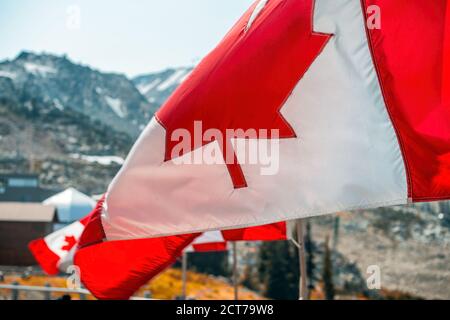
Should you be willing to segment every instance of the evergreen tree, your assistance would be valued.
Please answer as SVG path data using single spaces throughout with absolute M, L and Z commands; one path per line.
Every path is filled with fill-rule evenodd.
M 257 277 L 258 277 L 253 266 L 247 265 L 246 265 L 244 269 L 243 275 L 243 279 L 241 284 L 245 287 L 251 290 L 258 291 L 262 288 L 261 287 Z
M 310 220 L 307 220 L 306 224 L 305 245 L 306 257 L 307 271 L 307 275 L 309 292 L 314 289 L 315 285 L 315 281 L 314 272 L 315 268 L 314 257 L 314 245 L 312 240 L 311 229 L 311 225 Z
M 449 201 L 445 201 L 440 203 L 440 213 L 443 214 L 442 222 L 441 222 L 444 227 L 450 228 L 450 203 Z
M 328 300 L 334 300 L 335 292 L 334 284 L 333 281 L 333 277 L 331 253 L 329 246 L 329 241 L 328 236 L 325 243 L 324 261 L 323 266 L 323 281 L 324 285 L 325 297 Z
M 337 216 L 335 218 L 334 216 L 333 229 L 333 242 L 332 246 L 333 250 L 337 250 L 337 248 L 339 240 L 339 234 L 340 222 L 340 218 L 341 217 Z
M 188 265 L 189 269 L 202 273 L 205 273 L 218 276 L 223 276 L 228 277 L 230 274 L 230 269 L 228 261 L 228 252 L 205 252 L 195 253 L 188 253 Z
M 298 263 L 298 256 L 296 248 L 286 241 L 281 241 L 277 242 L 264 242 L 261 246 L 259 260 L 259 273 L 265 288 L 264 293 L 268 298 L 277 299 L 298 299 L 298 293 L 299 289 L 298 284 L 299 280 Z

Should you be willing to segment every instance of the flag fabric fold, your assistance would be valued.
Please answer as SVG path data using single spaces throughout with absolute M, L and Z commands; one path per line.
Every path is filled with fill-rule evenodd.
M 286 240 L 290 238 L 285 222 L 249 228 L 244 230 L 214 231 L 207 232 L 202 235 L 198 234 L 190 234 L 147 239 L 123 240 L 100 242 L 92 244 L 92 238 L 89 233 L 99 234 L 95 228 L 86 228 L 81 240 L 89 238 L 91 243 L 87 246 L 80 242 L 80 247 L 75 254 L 74 262 L 80 269 L 81 280 L 88 290 L 100 299 L 127 299 L 143 285 L 175 262 L 184 250 L 190 252 L 227 251 L 227 241 L 271 241 Z M 92 221 L 96 222 L 94 209 Z M 98 208 L 102 205 L 100 201 Z
M 192 242 L 198 235 L 196 234 L 190 234 L 188 235 L 172 236 L 160 238 L 129 240 L 110 241 L 88 246 L 77 250 L 74 260 L 75 265 L 79 267 L 80 271 L 81 281 L 90 292 L 97 298 L 119 300 L 128 299 L 142 286 L 150 280 L 175 262 L 178 257 L 182 254 L 182 250 Z

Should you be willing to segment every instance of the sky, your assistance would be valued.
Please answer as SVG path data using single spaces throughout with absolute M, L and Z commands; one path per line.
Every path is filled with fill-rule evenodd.
M 0 60 L 12 59 L 24 50 L 40 53 L 45 52 L 59 55 L 66 54 L 74 62 L 81 63 L 106 72 L 120 72 L 130 76 L 162 70 L 168 67 L 188 66 L 196 63 L 210 51 L 255 0 L 95 0 L 0 0 Z

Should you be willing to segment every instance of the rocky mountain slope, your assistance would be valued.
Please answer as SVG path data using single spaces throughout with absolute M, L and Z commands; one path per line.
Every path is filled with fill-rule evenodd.
M 30 109 L 20 104 L 9 101 L 0 101 L 0 172 L 13 173 L 22 173 L 26 172 L 39 173 L 41 185 L 54 189 L 59 189 L 74 186 L 85 192 L 92 193 L 102 193 L 120 167 L 121 161 L 126 155 L 133 142 L 132 138 L 128 135 L 114 130 L 99 122 L 90 120 L 87 116 L 72 110 L 60 110 L 44 104 L 35 104 Z M 110 159 L 109 163 L 104 161 Z M 111 158 L 112 154 L 116 158 Z
M 150 119 L 157 107 L 142 96 L 130 80 L 121 74 L 103 73 L 85 66 L 74 63 L 64 56 L 61 57 L 47 54 L 38 54 L 27 52 L 22 52 L 15 59 L 0 62 L 0 78 L 3 82 L 0 86 L 0 98 L 17 101 L 28 109 L 32 109 L 38 104 L 53 108 L 61 111 L 68 110 L 77 112 L 111 127 L 118 131 L 125 132 L 132 136 L 136 136 Z
M 65 56 L 27 52 L 23 52 L 13 59 L 0 62 L 0 172 L 38 172 L 43 186 L 58 189 L 72 186 L 89 193 L 102 193 L 120 167 L 135 139 L 159 107 L 191 71 L 191 67 L 166 70 L 137 77 L 131 80 L 120 74 L 106 73 L 73 62 Z
M 365 279 L 369 276 L 366 272 L 369 266 L 378 266 L 380 270 L 382 288 L 411 294 L 417 297 L 432 299 L 450 299 L 450 218 L 449 201 L 439 203 L 425 204 L 341 213 L 334 216 L 313 218 L 313 239 L 318 242 L 323 242 L 327 236 L 334 239 L 333 244 L 334 248 L 357 266 Z M 377 290 L 371 292 L 377 294 Z
M 189 76 L 193 68 L 191 67 L 183 67 L 174 69 L 170 68 L 160 72 L 143 75 L 134 78 L 133 81 L 140 93 L 145 96 L 150 103 L 154 103 L 158 105 L 162 105 L 170 95 L 179 85 L 184 80 Z
M 118 170 L 137 136 L 148 122 L 159 105 L 150 102 L 137 90 L 132 81 L 119 74 L 103 73 L 85 66 L 74 63 L 64 56 L 23 52 L 14 59 L 0 62 L 0 172 L 17 173 L 31 172 L 38 173 L 43 186 L 60 189 L 72 186 L 89 193 L 102 193 Z

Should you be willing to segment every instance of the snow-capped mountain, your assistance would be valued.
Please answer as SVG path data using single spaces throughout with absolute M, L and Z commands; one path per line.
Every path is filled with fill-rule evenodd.
M 120 131 L 125 132 L 135 137 L 147 123 L 158 106 L 149 102 L 136 88 L 132 82 L 123 75 L 111 73 L 103 73 L 85 66 L 74 63 L 67 58 L 48 54 L 38 54 L 27 52 L 21 52 L 15 59 L 0 62 L 0 98 L 17 101 L 30 109 L 39 104 L 54 108 L 61 111 L 69 109 L 82 113 L 93 120 L 98 121 Z
M 146 97 L 149 102 L 161 106 L 171 94 L 189 75 L 193 69 L 193 67 L 181 67 L 179 68 L 172 68 L 159 72 L 147 74 L 135 77 L 133 81 L 140 93 Z

